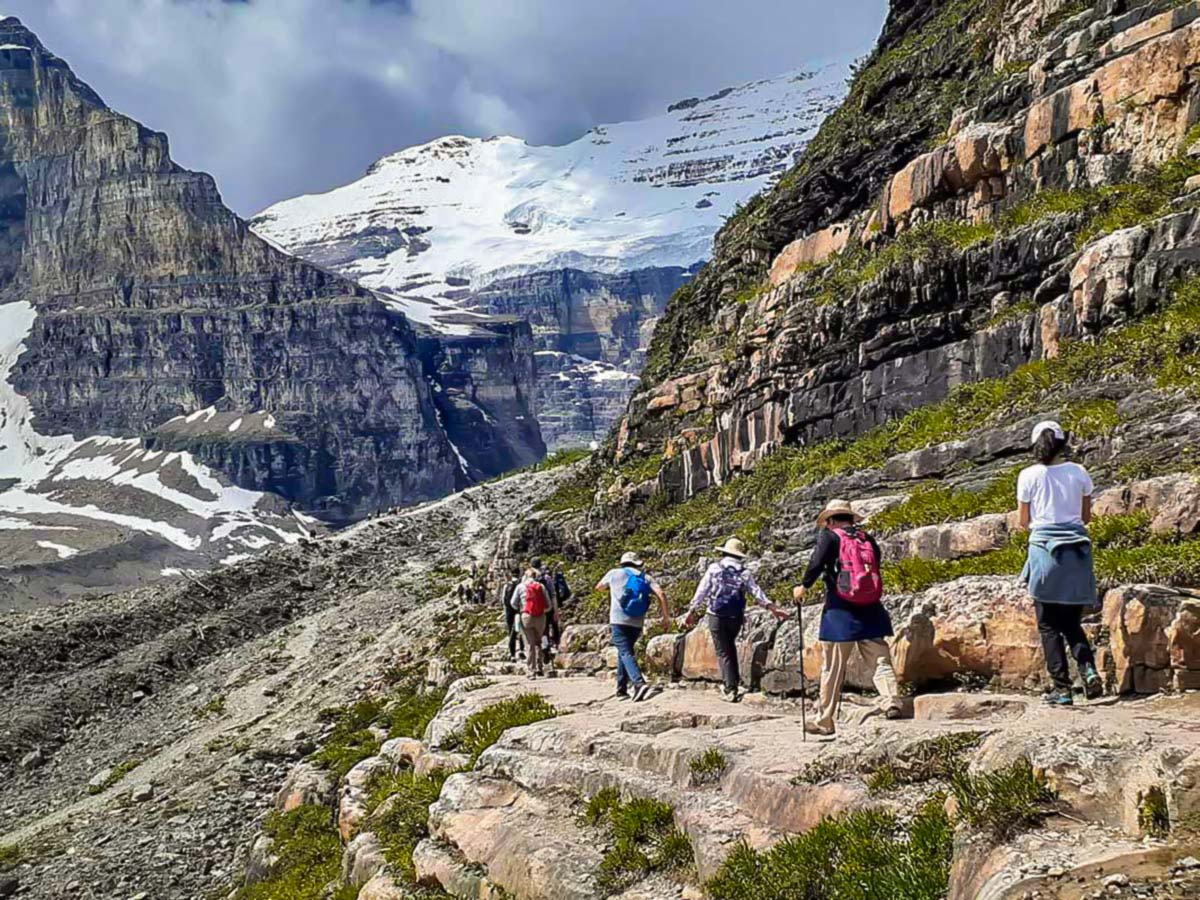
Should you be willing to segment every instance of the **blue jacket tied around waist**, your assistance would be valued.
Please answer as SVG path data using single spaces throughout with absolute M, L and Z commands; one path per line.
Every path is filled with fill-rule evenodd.
M 1034 528 L 1030 534 L 1027 560 L 1021 578 L 1033 599 L 1040 602 L 1089 606 L 1096 605 L 1097 591 L 1090 538 L 1084 526 L 1073 524 L 1058 524 Z

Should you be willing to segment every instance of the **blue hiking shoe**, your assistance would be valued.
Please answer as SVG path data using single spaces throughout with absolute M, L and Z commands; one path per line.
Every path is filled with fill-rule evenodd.
M 1071 691 L 1068 687 L 1067 689 L 1055 689 L 1046 695 L 1046 702 L 1055 706 L 1073 706 L 1073 696 Z
M 1090 700 L 1102 696 L 1104 692 L 1104 688 L 1102 680 L 1095 667 L 1088 665 L 1082 674 L 1085 697 Z

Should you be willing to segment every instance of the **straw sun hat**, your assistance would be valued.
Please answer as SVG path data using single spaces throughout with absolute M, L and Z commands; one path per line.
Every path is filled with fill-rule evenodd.
M 722 555 L 730 556 L 739 559 L 744 559 L 747 555 L 746 547 L 745 543 L 736 537 L 732 537 L 727 540 L 723 546 L 716 548 Z
M 819 515 L 817 521 L 818 527 L 823 527 L 827 523 L 828 519 L 834 516 L 851 516 L 855 522 L 860 521 L 861 517 L 854 510 L 850 501 L 839 499 L 830 499 Z

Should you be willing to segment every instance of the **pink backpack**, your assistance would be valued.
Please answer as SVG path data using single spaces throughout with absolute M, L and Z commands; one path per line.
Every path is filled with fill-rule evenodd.
M 839 528 L 833 529 L 840 539 L 839 562 L 836 584 L 836 593 L 842 599 L 853 605 L 869 605 L 880 601 L 883 591 L 878 557 L 866 532 L 856 528 L 852 530 Z

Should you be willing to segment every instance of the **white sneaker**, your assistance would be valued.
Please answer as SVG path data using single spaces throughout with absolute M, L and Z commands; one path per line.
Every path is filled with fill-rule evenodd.
M 635 690 L 633 697 L 634 702 L 642 702 L 655 694 L 657 692 L 648 683 L 644 683 Z

